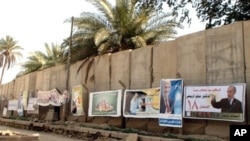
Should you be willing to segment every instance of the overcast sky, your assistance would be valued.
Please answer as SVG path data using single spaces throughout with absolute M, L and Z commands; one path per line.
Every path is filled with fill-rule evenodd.
M 63 22 L 73 16 L 76 17 L 80 16 L 81 12 L 86 11 L 93 11 L 93 6 L 84 0 L 0 0 L 0 38 L 5 38 L 6 35 L 9 35 L 18 41 L 18 45 L 24 48 L 23 52 L 24 56 L 21 62 L 26 58 L 29 52 L 40 50 L 44 50 L 44 43 L 49 43 L 47 44 L 56 43 L 61 44 L 63 40 L 70 35 L 70 23 Z M 179 36 L 199 31 L 204 29 L 204 25 L 194 18 L 191 27 L 185 26 L 183 30 L 178 30 L 178 36 Z M 16 66 L 6 71 L 3 80 L 3 84 L 13 80 L 18 72 L 20 72 L 20 65 L 16 65 Z

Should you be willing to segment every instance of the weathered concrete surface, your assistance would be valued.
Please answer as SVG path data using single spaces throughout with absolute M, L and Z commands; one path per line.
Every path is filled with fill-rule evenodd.
M 130 72 L 130 89 L 138 89 L 151 88 L 152 82 L 152 47 L 150 46 L 146 47 L 145 47 L 134 50 L 131 52 L 131 56 L 130 67 L 131 65 Z M 126 118 L 126 127 L 129 128 L 135 128 L 137 129 L 146 131 L 147 130 L 147 126 L 149 119 L 142 119 L 130 118 Z
M 82 85 L 83 73 L 82 74 L 81 69 L 78 71 L 79 68 L 82 63 L 80 60 L 79 62 L 77 62 L 73 64 L 71 64 L 70 69 L 69 84 L 70 94 L 72 93 L 72 89 L 73 87 L 78 85 Z M 86 108 L 85 107 L 84 112 L 85 115 L 78 116 L 74 117 L 76 122 L 77 121 L 86 122 L 86 118 L 87 114 L 86 112 Z M 86 95 L 86 91 L 84 88 L 82 92 L 83 95 L 82 100 L 86 102 L 87 101 L 86 98 L 87 98 Z M 70 99 L 69 106 L 71 110 L 71 100 L 73 99 Z M 71 112 L 69 112 L 69 114 L 71 117 L 72 119 L 72 115 L 73 116 Z M 84 106 L 83 107 L 84 109 Z
M 206 60 L 205 53 L 206 49 L 205 40 L 205 33 L 203 32 L 197 32 L 192 34 L 183 36 L 179 38 L 176 40 L 177 44 L 177 72 L 179 72 L 184 81 L 185 85 L 198 85 L 205 84 L 206 82 Z M 205 127 L 203 121 L 201 124 L 199 121 L 190 119 L 191 120 L 184 120 L 183 123 L 183 132 L 189 133 L 192 134 L 200 134 L 202 130 L 203 132 Z M 186 126 L 186 121 L 192 122 Z
M 127 50 L 122 52 L 114 53 L 111 55 L 111 79 L 111 90 L 119 90 L 117 89 L 124 90 L 127 88 L 127 90 L 130 86 L 129 87 L 130 77 L 130 59 L 131 51 Z M 108 121 L 108 124 L 116 127 L 120 127 L 124 126 L 123 123 L 123 117 L 121 116 L 122 117 L 112 118 Z M 123 95 L 122 97 L 122 106 L 123 104 Z M 122 112 L 122 109 L 121 110 Z
M 35 86 L 37 90 L 42 90 L 43 86 L 43 77 L 44 71 L 37 71 L 37 74 Z
M 212 29 L 206 31 L 206 43 L 207 49 L 206 53 L 207 59 L 207 84 L 216 84 L 239 83 L 245 83 L 244 64 L 244 52 L 243 41 L 242 26 L 242 22 L 238 22 L 233 24 Z M 215 135 L 223 137 L 229 137 L 229 124 L 222 122 L 216 122 L 212 121 L 208 121 L 208 124 L 206 128 L 206 134 L 211 135 Z
M 130 70 L 131 74 L 130 79 L 131 83 L 130 84 L 130 89 L 138 89 L 147 88 L 151 88 L 152 70 L 152 47 L 150 46 L 146 47 L 145 47 L 134 50 L 131 53 L 131 66 Z
M 60 80 L 56 82 L 56 86 L 53 87 L 55 87 L 62 92 L 65 90 L 66 90 L 66 86 L 67 74 L 66 65 L 61 65 L 57 67 L 60 69 L 57 69 L 57 73 L 58 73 L 56 76 L 57 80 L 58 79 Z M 65 106 L 69 107 L 69 103 L 66 104 L 60 107 L 60 117 L 63 118 L 68 117 L 62 114 L 65 113 L 67 116 L 68 114 L 69 113 L 67 108 L 64 108 L 64 106 Z M 68 90 L 69 92 L 70 95 L 70 89 Z M 63 111 L 66 110 L 65 112 Z
M 177 41 L 177 48 L 176 46 L 177 52 L 177 72 L 179 72 L 184 80 L 186 85 L 199 84 L 205 84 L 206 82 L 206 59 L 205 55 L 206 51 L 205 38 L 205 32 L 197 32 L 195 33 L 177 38 L 176 43 Z
M 102 91 L 109 90 L 110 88 L 110 64 L 111 66 L 110 61 L 110 54 L 105 54 L 107 55 L 99 56 L 95 57 L 94 65 L 95 83 L 95 91 Z
M 126 88 L 129 88 L 130 74 L 130 58 L 131 52 L 128 50 L 126 51 L 115 53 L 114 52 L 111 56 L 111 90 L 122 89 L 124 89 L 125 88 L 121 85 L 125 85 Z
M 95 57 L 94 64 L 94 81 L 95 87 L 94 87 L 96 92 L 101 91 L 111 90 L 110 89 L 110 78 L 111 74 L 110 73 L 110 65 L 111 58 L 110 60 L 111 54 L 105 54 L 107 55 L 99 56 Z M 107 123 L 110 119 L 110 117 L 94 117 L 93 122 L 94 123 L 100 123 L 98 124 Z
M 246 121 L 249 125 L 250 121 L 250 113 L 248 112 L 250 107 L 250 90 L 249 92 L 250 88 L 250 21 L 245 21 L 243 25 L 243 31 L 244 43 L 243 41 L 244 48 L 245 70 L 246 68 L 245 72 L 246 88 L 247 89 L 246 94 L 246 108 L 247 106 L 246 111 L 247 114 L 246 119 L 247 117 Z
M 161 126 L 159 126 L 158 120 L 160 119 L 150 119 L 148 122 L 147 127 L 148 131 L 147 129 L 148 132 L 161 134 L 168 131 L 169 130 L 171 130 L 167 127 Z
M 216 28 L 205 31 L 206 35 L 206 52 L 207 66 L 206 64 L 207 70 L 207 83 L 210 84 L 236 83 L 238 82 L 240 83 L 244 82 L 244 56 L 242 27 L 242 22 L 238 22 L 233 24 L 220 27 L 221 28 Z
M 78 63 L 72 65 L 71 78 L 70 82 L 72 86 L 76 84 L 81 83 L 86 86 L 86 93 L 84 101 L 84 108 L 87 114 L 88 106 L 88 92 L 99 91 L 124 88 L 120 85 L 119 80 L 122 80 L 128 89 L 139 89 L 157 87 L 161 78 L 173 78 L 178 71 L 184 80 L 185 85 L 217 84 L 226 83 L 246 82 L 248 90 L 250 87 L 250 65 L 249 61 L 250 51 L 250 21 L 244 22 L 239 22 L 229 25 L 180 37 L 173 41 L 134 50 L 132 52 L 126 51 L 94 58 L 93 66 L 89 70 L 87 64 L 84 65 L 79 75 L 75 78 L 75 73 Z M 66 72 L 61 65 L 54 68 L 39 71 L 33 74 L 28 74 L 16 79 L 12 82 L 0 86 L 0 94 L 7 96 L 11 94 L 19 94 L 20 91 L 27 89 L 30 91 L 39 90 L 49 90 L 56 87 L 60 90 L 64 90 L 66 81 Z M 197 123 L 198 120 L 189 119 L 189 120 L 184 119 L 184 124 L 183 131 L 196 134 L 196 130 L 207 124 L 207 131 L 209 134 L 209 129 L 214 127 L 213 123 L 210 127 L 210 121 L 202 120 Z M 140 123 L 142 127 L 147 130 L 152 130 L 150 125 L 156 125 L 156 122 L 149 122 L 150 120 L 145 119 L 138 121 L 132 121 L 133 119 L 127 118 L 125 124 L 132 127 L 136 123 Z M 246 109 L 247 117 L 247 124 L 250 120 L 248 110 L 250 103 L 250 97 L 247 93 Z M 194 124 L 189 126 L 195 127 L 192 130 L 185 126 L 185 123 Z M 87 117 L 87 121 L 91 122 L 94 119 L 91 117 Z M 106 123 L 112 123 L 112 117 L 111 120 L 105 120 Z M 206 130 L 202 127 L 200 131 Z M 220 125 L 221 121 L 216 124 Z M 85 74 L 88 70 L 89 74 Z M 15 91 L 13 92 L 12 85 Z M 225 126 L 223 123 L 221 126 Z
M 148 129 L 148 124 L 150 120 L 147 118 L 140 118 L 142 119 L 138 118 L 126 118 L 126 126 L 124 127 L 128 128 L 132 128 L 144 131 L 147 131 Z
M 15 99 L 18 99 L 19 96 L 22 91 L 27 91 L 29 90 L 28 85 L 29 81 L 27 80 L 29 80 L 29 76 L 31 75 L 28 74 L 26 75 L 25 75 L 22 77 L 18 77 L 15 82 L 14 93 L 12 93 Z
M 82 71 L 78 72 L 77 72 L 82 62 L 77 62 L 73 64 L 70 66 L 70 82 L 69 80 L 70 88 L 72 88 L 74 86 L 82 84 L 82 76 L 84 74 L 80 72 Z
M 160 83 L 160 80 L 163 79 L 175 78 L 176 77 L 177 69 L 177 54 L 176 41 L 174 40 L 175 41 L 170 41 L 165 43 L 161 43 L 157 45 L 153 46 L 153 78 L 152 87 L 159 87 Z
M 46 91 L 50 90 L 50 81 L 51 69 L 49 68 L 42 71 L 44 72 L 43 75 L 43 85 L 42 90 L 48 90 Z
M 3 97 L 7 98 L 11 98 L 11 97 L 15 96 L 14 93 L 15 81 L 11 81 L 13 82 L 6 83 L 5 85 L 2 85 L 1 89 L 1 93 Z
M 79 67 L 81 66 L 81 69 L 79 71 L 79 76 L 83 77 L 81 79 L 81 83 L 84 87 L 83 91 L 83 98 L 84 96 L 83 102 L 84 110 L 86 115 L 88 114 L 88 110 L 89 96 L 89 92 L 93 92 L 95 87 L 94 84 L 95 84 L 94 67 L 94 58 L 90 58 L 90 59 L 79 61 L 81 62 L 77 65 L 81 65 Z M 87 116 L 86 119 L 87 122 L 93 122 L 91 121 L 95 118 Z M 81 118 L 77 120 L 81 120 L 83 118 Z M 81 75 L 80 74 L 81 72 Z
M 208 124 L 205 129 L 205 134 L 208 135 L 217 136 L 223 138 L 229 138 L 230 129 L 229 128 L 231 123 L 230 122 L 216 121 L 208 121 Z
M 29 77 L 30 75 L 29 80 L 30 78 L 29 83 L 28 89 L 29 93 L 29 97 L 37 97 L 36 92 L 36 76 L 37 76 L 36 72 L 33 72 L 29 74 Z
M 50 85 L 49 90 L 51 90 L 55 88 L 57 88 L 61 93 L 62 90 L 57 87 L 59 86 L 58 82 L 60 82 L 60 76 L 61 78 L 59 71 L 60 73 L 60 70 L 66 69 L 62 67 L 64 66 L 56 66 L 58 67 L 54 67 L 50 68 Z M 65 88 L 65 83 L 64 86 Z

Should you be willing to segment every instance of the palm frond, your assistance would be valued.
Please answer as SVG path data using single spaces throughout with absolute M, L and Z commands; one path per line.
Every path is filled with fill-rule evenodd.
M 100 45 L 100 43 L 108 39 L 110 35 L 110 33 L 104 28 L 103 28 L 99 29 L 99 30 L 96 34 L 94 38 L 95 45 L 98 46 Z
M 113 14 L 115 12 L 111 10 L 113 9 L 111 4 L 112 3 L 110 3 L 106 0 L 92 0 L 91 2 L 101 13 L 105 15 L 106 19 L 107 17 L 109 21 L 114 21 L 115 18 Z
M 92 23 L 101 24 L 103 25 L 110 30 L 113 30 L 113 26 L 109 20 L 101 15 L 88 12 L 84 12 L 81 14 L 81 18 L 84 19 L 88 19 L 88 21 L 95 21 Z
M 133 43 L 134 43 L 136 48 L 144 47 L 147 46 L 146 41 L 142 38 L 144 37 L 138 36 L 134 36 L 136 37 L 132 37 L 131 39 Z

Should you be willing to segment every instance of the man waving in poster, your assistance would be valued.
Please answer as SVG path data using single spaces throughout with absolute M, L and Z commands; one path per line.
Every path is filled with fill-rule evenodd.
M 239 101 L 239 100 L 235 98 L 236 91 L 236 87 L 234 86 L 229 86 L 227 89 L 227 98 L 224 98 L 217 102 L 216 101 L 215 95 L 211 95 L 212 97 L 211 101 L 211 105 L 215 108 L 221 108 L 221 112 L 230 113 L 241 113 L 243 112 L 242 107 L 241 101 Z

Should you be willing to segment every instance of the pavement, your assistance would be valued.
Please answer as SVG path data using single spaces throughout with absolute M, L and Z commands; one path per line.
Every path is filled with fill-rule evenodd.
M 3 131 L 9 130 L 13 132 L 18 132 L 24 134 L 33 135 L 31 134 L 35 135 L 39 135 L 39 141 L 83 141 L 83 140 L 72 138 L 65 136 L 52 133 L 35 131 L 28 130 L 15 128 L 11 127 L 4 126 L 0 126 L 0 130 Z

